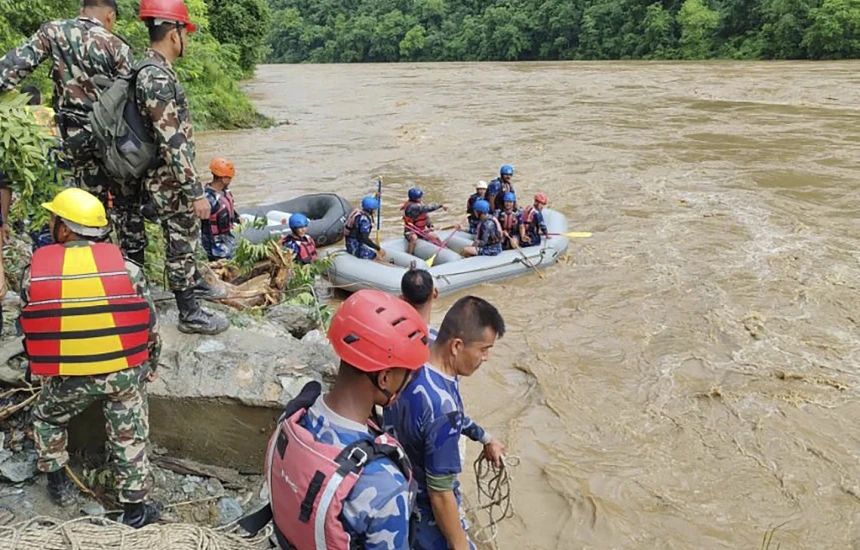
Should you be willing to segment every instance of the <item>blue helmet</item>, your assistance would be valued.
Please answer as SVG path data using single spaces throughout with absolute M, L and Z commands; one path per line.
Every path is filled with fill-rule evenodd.
M 510 165 L 506 164 L 500 167 L 500 175 L 504 176 L 505 175 L 511 175 L 511 177 L 514 173 L 514 168 Z
M 504 194 L 503 199 L 504 202 L 516 202 L 516 197 L 515 193 L 509 191 Z
M 367 196 L 362 199 L 361 205 L 363 210 L 369 211 L 373 211 L 379 209 L 379 201 L 373 196 Z
M 423 196 L 423 191 L 418 188 L 414 187 L 408 190 L 408 197 L 410 201 L 415 201 L 420 200 Z
M 304 214 L 300 213 L 295 213 L 290 216 L 289 221 L 289 225 L 290 229 L 303 228 L 309 226 L 309 220 Z
M 484 200 L 479 200 L 474 203 L 473 210 L 478 213 L 484 213 L 486 214 L 490 212 L 490 205 L 488 201 Z

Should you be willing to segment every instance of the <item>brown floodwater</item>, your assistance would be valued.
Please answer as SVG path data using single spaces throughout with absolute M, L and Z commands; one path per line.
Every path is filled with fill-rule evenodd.
M 385 177 L 383 235 L 400 235 L 398 207 L 410 186 L 423 186 L 429 200 L 449 203 L 461 210 L 477 179 L 491 179 L 502 163 L 513 163 L 520 198 L 546 190 L 554 207 L 569 216 L 571 231 L 593 231 L 594 238 L 574 241 L 567 257 L 546 271 L 545 281 L 533 275 L 473 289 L 500 307 L 509 328 L 482 369 L 462 386 L 470 415 L 503 439 L 523 463 L 514 471 L 515 517 L 501 524 L 500 549 L 758 549 L 765 531 L 780 524 L 771 549 L 859 549 L 860 539 L 860 188 L 859 178 L 860 63 L 570 63 L 262 66 L 247 89 L 262 113 L 294 123 L 270 129 L 198 136 L 198 162 L 203 169 L 215 153 L 231 157 L 239 171 L 233 188 L 239 205 L 271 202 L 314 191 L 336 192 L 355 202 L 374 189 L 373 175 Z M 436 217 L 437 226 L 455 222 L 454 212 Z M 455 297 L 438 303 L 436 324 Z

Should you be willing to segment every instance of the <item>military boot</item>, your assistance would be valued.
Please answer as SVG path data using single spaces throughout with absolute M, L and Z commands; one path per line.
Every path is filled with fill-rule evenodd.
M 163 505 L 159 502 L 140 502 L 136 503 L 124 503 L 124 511 L 122 515 L 119 519 L 120 522 L 133 528 L 138 529 L 159 520 L 163 510 Z
M 221 287 L 217 287 L 210 284 L 197 272 L 195 274 L 195 285 L 193 288 L 195 294 L 198 298 L 214 300 L 222 299 L 227 297 L 227 292 L 225 288 Z
M 216 335 L 225 331 L 229 326 L 229 321 L 223 314 L 210 312 L 201 308 L 195 295 L 194 289 L 188 289 L 183 291 L 176 291 L 175 293 L 177 304 L 179 308 L 179 318 L 178 329 L 184 333 L 193 333 L 209 335 Z
M 64 468 L 53 472 L 49 472 L 47 475 L 48 480 L 47 489 L 49 496 L 53 503 L 60 507 L 64 507 L 73 503 L 76 499 L 79 493 L 77 488 L 69 477 Z

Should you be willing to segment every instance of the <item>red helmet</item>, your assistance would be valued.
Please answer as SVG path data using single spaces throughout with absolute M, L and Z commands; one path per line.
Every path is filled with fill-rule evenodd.
M 548 202 L 548 197 L 545 193 L 541 192 L 540 192 L 535 195 L 534 200 L 536 203 L 540 203 L 546 205 Z
M 404 301 L 377 290 L 361 290 L 351 295 L 339 308 L 327 333 L 335 352 L 342 361 L 364 372 L 371 373 L 393 368 L 418 369 L 427 361 L 429 354 L 427 325 L 415 309 Z
M 196 31 L 196 27 L 190 18 L 189 12 L 182 0 L 140 0 L 139 17 L 141 20 L 150 19 L 161 19 L 183 23 L 190 34 Z
M 231 178 L 235 177 L 235 168 L 233 163 L 223 158 L 217 157 L 210 162 L 209 168 L 212 174 L 217 177 L 227 177 Z

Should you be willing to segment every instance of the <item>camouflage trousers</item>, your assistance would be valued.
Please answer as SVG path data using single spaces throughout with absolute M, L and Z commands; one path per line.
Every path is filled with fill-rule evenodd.
M 110 450 L 113 457 L 120 502 L 140 502 L 146 499 L 150 489 L 150 468 L 146 452 L 146 445 L 149 433 L 148 406 L 143 378 L 149 371 L 148 365 L 108 374 L 95 376 L 59 376 L 48 378 L 36 402 L 33 412 L 33 433 L 38 455 L 37 468 L 43 472 L 56 471 L 64 467 L 69 459 L 67 448 L 67 426 L 71 419 L 82 412 L 93 402 L 102 401 Z
M 146 248 L 146 242 L 143 217 L 140 212 L 141 201 L 140 192 L 134 193 L 121 187 L 106 173 L 97 160 L 91 147 L 86 140 L 87 131 L 71 127 L 68 131 L 67 143 L 82 142 L 78 147 L 67 147 L 70 165 L 76 186 L 98 197 L 108 211 L 116 236 L 118 245 L 127 256 L 132 256 Z M 110 204 L 109 191 L 113 199 L 113 205 Z
M 197 271 L 195 255 L 200 244 L 201 234 L 200 221 L 194 213 L 192 204 L 178 191 L 159 185 L 151 185 L 149 190 L 155 210 L 162 224 L 166 248 L 166 257 L 165 261 L 169 288 L 173 291 L 188 290 L 196 285 Z

